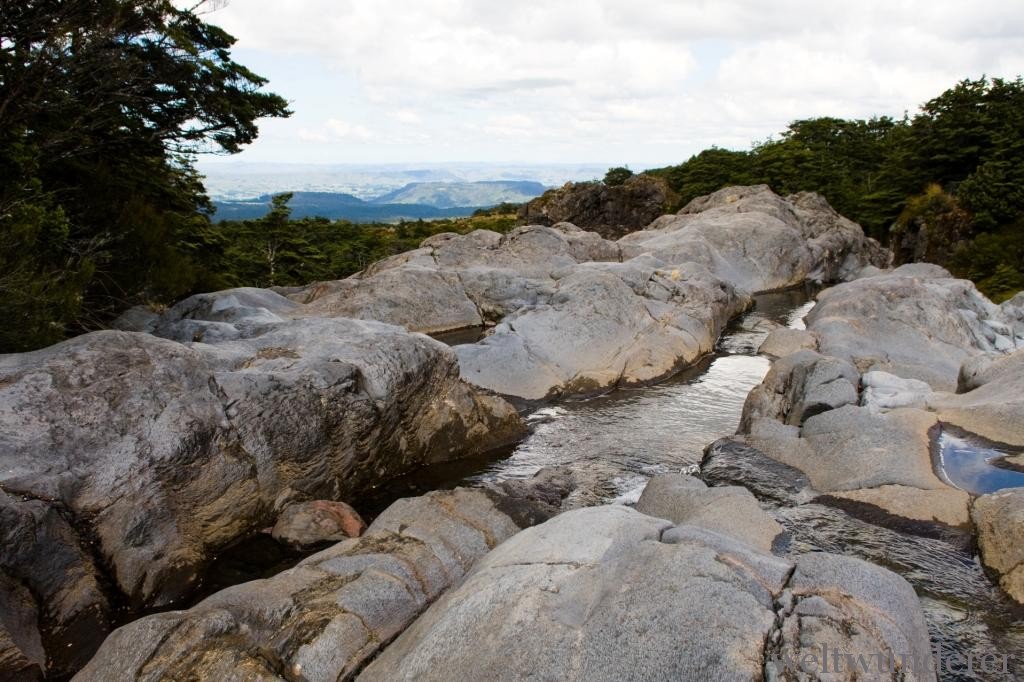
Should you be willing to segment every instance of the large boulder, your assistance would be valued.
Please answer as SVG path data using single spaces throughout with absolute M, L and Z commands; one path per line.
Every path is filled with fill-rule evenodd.
M 526 203 L 520 208 L 518 218 L 520 224 L 553 225 L 560 222 L 568 222 L 598 233 L 609 239 L 616 239 L 630 232 L 644 228 L 657 218 L 666 213 L 676 198 L 664 180 L 647 175 L 641 174 L 629 178 L 619 185 L 608 185 L 598 182 L 568 183 L 560 188 L 549 190 L 541 196 Z
M 1017 601 L 1024 604 L 1024 488 L 1012 488 L 981 496 L 975 501 L 971 514 L 978 531 L 978 543 L 984 565 L 995 573 L 1002 588 Z
M 745 441 L 778 460 L 806 472 L 814 488 L 822 492 L 842 491 L 896 484 L 930 490 L 949 488 L 933 473 L 930 450 L 930 430 L 937 424 L 934 415 L 919 410 L 902 409 L 879 415 L 865 408 L 848 405 L 810 417 L 800 430 L 771 419 L 760 419 L 753 422 Z
M 69 653 L 86 656 L 105 631 L 106 597 L 86 584 L 96 570 L 134 607 L 165 606 L 183 598 L 198 583 L 213 552 L 272 523 L 278 511 L 289 503 L 311 499 L 354 499 L 377 483 L 427 464 L 480 453 L 517 438 L 524 428 L 515 410 L 503 400 L 482 394 L 459 380 L 455 355 L 443 344 L 387 324 L 343 319 L 275 320 L 234 296 L 239 306 L 212 305 L 181 320 L 234 331 L 216 337 L 218 342 L 184 344 L 146 334 L 109 331 L 90 333 L 37 352 L 0 357 L 0 486 L 13 495 L 18 517 L 13 530 L 31 541 L 33 518 L 48 519 L 46 543 L 0 565 L 9 574 L 47 583 L 36 592 L 59 626 L 50 640 L 55 662 Z
M 747 432 L 758 419 L 772 419 L 788 425 L 799 426 L 815 415 L 847 405 L 857 405 L 859 397 L 858 391 L 860 376 L 855 367 L 848 362 L 831 357 L 825 357 L 811 350 L 801 350 L 782 357 L 774 362 L 764 380 L 749 393 L 745 401 L 741 416 L 740 431 Z
M 886 265 L 889 255 L 877 243 L 865 237 L 860 227 L 836 213 L 819 195 L 804 193 L 784 199 L 776 195 L 765 185 L 746 187 L 729 187 L 693 200 L 675 216 L 664 216 L 643 231 L 631 234 L 619 241 L 625 257 L 650 251 L 668 262 L 694 261 L 701 264 L 720 277 L 748 291 L 762 291 L 790 286 L 806 280 L 833 281 L 849 278 L 866 265 Z
M 885 264 L 885 253 L 853 223 L 839 216 L 817 195 L 797 195 L 784 200 L 761 186 L 724 190 L 690 206 L 685 214 L 658 218 L 650 226 L 614 242 L 565 222 L 522 226 L 505 235 L 480 230 L 466 235 L 442 234 L 426 239 L 419 249 L 386 259 L 347 279 L 282 292 L 299 307 L 283 313 L 292 317 L 348 317 L 379 320 L 430 333 L 482 325 L 496 325 L 479 343 L 458 346 L 464 379 L 496 393 L 528 400 L 599 391 L 618 385 L 641 384 L 666 377 L 712 349 L 724 322 L 748 306 L 750 293 L 793 285 L 808 279 L 830 281 L 853 276 L 868 264 Z M 217 327 L 207 333 L 221 335 L 230 331 Z
M 927 627 L 914 589 L 901 577 L 883 568 L 856 558 L 822 553 L 810 553 L 797 558 L 795 569 L 779 602 L 782 606 L 778 637 L 773 633 L 774 648 L 766 658 L 771 679 L 900 680 L 936 680 Z
M 814 635 L 847 635 L 851 644 L 872 643 L 879 652 L 928 652 L 928 634 L 913 590 L 902 578 L 862 561 L 829 555 L 799 557 L 795 563 L 749 547 L 732 537 L 690 525 L 675 526 L 619 505 L 574 510 L 514 536 L 482 559 L 461 584 L 440 599 L 359 675 L 361 680 L 540 679 L 591 680 L 652 679 L 762 680 L 774 652 L 805 644 Z M 915 673 L 902 679 L 931 680 L 933 675 Z M 886 679 L 898 679 L 902 669 Z
M 770 514 L 763 510 L 749 490 L 741 486 L 722 486 L 709 488 L 697 478 L 678 474 L 663 474 L 654 477 L 647 483 L 635 507 L 638 511 L 651 516 L 667 519 L 676 524 L 690 524 L 732 536 L 762 551 L 771 551 L 776 539 L 784 530 Z
M 934 390 L 955 391 L 961 365 L 969 358 L 987 351 L 1011 349 L 1014 343 L 1005 335 L 1000 310 L 979 293 L 970 281 L 954 279 L 938 266 L 915 264 L 898 268 L 890 273 L 862 278 L 833 287 L 819 295 L 817 304 L 807 316 L 807 328 L 819 337 L 819 353 L 851 362 L 860 371 L 881 370 L 900 377 L 927 382 Z
M 711 350 L 724 323 L 747 304 L 748 298 L 739 296 L 728 285 L 701 286 L 698 281 L 673 279 L 670 273 L 651 273 L 642 296 L 637 294 L 620 271 L 602 268 L 580 268 L 558 281 L 548 303 L 523 309 L 509 316 L 478 344 L 456 347 L 463 378 L 472 383 L 499 393 L 530 399 L 550 398 L 560 393 L 589 393 L 611 386 L 639 384 L 659 379 L 690 363 Z M 659 289 L 647 297 L 647 289 Z
M 753 550 L 724 536 L 685 525 L 676 537 L 662 539 L 672 524 L 618 505 L 573 510 L 517 535 L 486 556 L 462 584 L 433 605 L 362 673 L 361 680 L 542 679 L 589 680 L 648 679 L 753 679 L 762 673 L 764 639 L 774 624 L 773 595 L 780 593 L 791 568 L 788 562 Z
M 271 578 L 237 585 L 215 594 L 190 609 L 148 616 L 116 630 L 75 679 L 80 681 L 135 680 L 305 680 L 312 682 L 348 679 L 416 618 L 423 608 L 456 582 L 488 551 L 518 531 L 527 519 L 534 520 L 537 509 L 531 502 L 477 490 L 460 489 L 400 500 L 383 512 L 361 538 L 344 541 Z

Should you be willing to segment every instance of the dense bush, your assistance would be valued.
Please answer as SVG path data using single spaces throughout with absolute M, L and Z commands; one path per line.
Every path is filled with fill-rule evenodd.
M 782 195 L 809 189 L 823 194 L 837 210 L 863 225 L 869 234 L 892 246 L 898 256 L 926 258 L 950 267 L 957 275 L 972 278 L 988 295 L 1001 299 L 1020 287 L 1024 272 L 1020 256 L 1024 206 L 1024 83 L 1019 76 L 1014 80 L 994 79 L 965 80 L 925 104 L 914 117 L 853 120 L 822 118 L 795 121 L 776 139 L 756 144 L 750 152 L 711 148 L 678 165 L 646 172 L 664 178 L 681 197 L 681 203 L 731 184 L 767 184 Z
M 274 196 L 272 210 L 262 219 L 241 221 L 223 221 L 211 228 L 209 241 L 215 248 L 206 248 L 207 267 L 219 275 L 218 287 L 247 286 L 293 286 L 346 277 L 383 258 L 416 248 L 427 237 L 446 232 L 466 233 L 480 228 L 503 233 L 515 226 L 517 204 L 504 204 L 492 209 L 480 209 L 472 217 L 426 221 L 405 221 L 394 224 L 370 224 L 320 218 L 289 219 L 288 201 L 291 194 Z
M 178 9 L 171 0 L 25 0 L 4 3 L 0 16 L 0 273 L 0 351 L 29 349 L 61 339 L 66 333 L 98 325 L 129 303 L 144 300 L 167 300 L 216 283 L 216 273 L 205 266 L 209 244 L 208 200 L 192 165 L 193 154 L 209 151 L 235 152 L 256 137 L 258 117 L 288 115 L 284 99 L 261 90 L 265 80 L 229 58 L 234 38 L 201 20 L 194 9 Z

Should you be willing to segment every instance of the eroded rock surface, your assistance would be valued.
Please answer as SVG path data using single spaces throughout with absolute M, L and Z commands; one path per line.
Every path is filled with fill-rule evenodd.
M 399 500 L 381 514 L 362 537 L 341 542 L 273 578 L 241 584 L 215 594 L 189 610 L 152 615 L 120 628 L 110 635 L 92 661 L 74 679 L 83 681 L 132 680 L 306 680 L 313 682 L 349 679 L 416 618 L 422 609 L 459 580 L 487 552 L 517 532 L 526 519 L 535 519 L 539 508 L 528 501 L 476 490 L 459 489 Z
M 275 540 L 300 548 L 311 547 L 324 542 L 339 541 L 346 538 L 359 537 L 366 528 L 365 522 L 353 508 L 343 502 L 327 500 L 314 500 L 290 505 L 279 515 L 272 529 L 271 533 Z
M 998 576 L 1000 586 L 1017 601 L 1024 604 L 1024 488 L 1012 488 L 981 496 L 975 501 L 971 513 L 978 530 L 978 542 L 984 564 Z
M 481 452 L 519 437 L 523 424 L 504 396 L 533 400 L 650 382 L 667 376 L 711 351 L 725 322 L 750 305 L 750 293 L 811 280 L 848 279 L 868 265 L 885 265 L 886 253 L 813 194 L 780 199 L 763 187 L 725 189 L 616 243 L 567 223 L 520 227 L 506 235 L 483 231 L 433 236 L 413 251 L 387 259 L 350 278 L 282 291 L 242 288 L 189 297 L 157 317 L 140 309 L 118 322 L 123 331 L 95 332 L 34 353 L 0 357 L 0 486 L 14 500 L 20 525 L 34 514 L 59 513 L 68 531 L 55 534 L 59 557 L 78 553 L 81 570 L 69 576 L 96 574 L 104 589 L 75 591 L 75 599 L 56 608 L 49 600 L 68 586 L 59 580 L 51 593 L 34 589 L 37 617 L 46 651 L 63 645 L 61 623 L 74 621 L 84 600 L 102 636 L 109 599 L 126 600 L 135 607 L 167 606 L 189 593 L 215 551 L 274 522 L 288 505 L 315 500 L 357 499 L 360 490 L 418 467 Z M 483 341 L 451 349 L 418 333 L 494 324 Z M 19 636 L 2 640 L 5 653 L 14 641 L 13 666 L 33 665 L 36 640 Z M 47 571 L 45 555 L 39 567 L 2 565 L 9 578 L 15 570 Z M 15 606 L 24 594 L 14 587 L 3 593 Z M 16 623 L 32 613 L 18 606 Z
M 776 650 L 770 652 L 768 666 L 774 674 L 770 679 L 791 680 L 810 679 L 859 680 L 936 680 L 926 624 L 914 590 L 903 578 L 883 568 L 855 558 L 824 553 L 811 553 L 797 557 L 795 570 L 780 600 L 782 621 Z
M 955 279 L 939 267 L 926 264 L 900 266 L 890 273 L 858 279 L 832 288 L 819 295 L 817 304 L 807 316 L 807 327 L 819 336 L 819 353 L 852 362 L 861 372 L 881 370 L 900 377 L 927 382 L 934 390 L 955 391 L 960 367 L 969 357 L 988 351 L 1012 349 L 1014 341 L 1003 333 L 1006 329 L 1000 309 L 981 295 L 970 281 Z
M 568 183 L 563 187 L 551 190 L 521 206 L 518 217 L 521 224 L 542 225 L 552 225 L 562 222 L 569 222 L 612 239 L 643 228 L 665 213 L 676 198 L 663 180 L 651 176 L 640 174 L 628 178 L 623 184 L 610 186 L 602 183 Z
M 852 647 L 870 643 L 884 651 L 928 651 L 928 634 L 912 588 L 900 577 L 855 559 L 829 555 L 800 557 L 795 563 L 752 548 L 732 537 L 695 526 L 673 524 L 618 505 L 573 510 L 514 536 L 480 561 L 463 583 L 437 601 L 360 675 L 360 680 L 541 679 L 590 680 L 653 679 L 762 679 L 773 642 L 805 641 L 824 632 L 853 633 Z M 816 604 L 828 604 L 830 612 L 813 626 L 806 618 Z M 924 674 L 906 679 L 934 679 Z M 899 679 L 900 671 L 884 679 Z
M 0 357 L 0 485 L 21 515 L 3 529 L 39 543 L 37 550 L 20 549 L 1 565 L 7 573 L 50 582 L 35 591 L 48 618 L 39 627 L 55 633 L 48 648 L 86 657 L 105 632 L 104 615 L 108 600 L 98 589 L 79 589 L 76 576 L 98 572 L 135 607 L 168 605 L 187 594 L 200 578 L 211 552 L 272 523 L 278 511 L 294 500 L 352 498 L 371 485 L 423 465 L 484 451 L 519 436 L 523 424 L 510 404 L 477 391 L 460 380 L 455 356 L 445 345 L 382 323 L 341 319 L 289 320 L 254 304 L 248 291 L 188 302 L 188 316 L 163 321 L 167 335 L 196 334 L 207 341 L 185 344 L 148 334 L 110 331 L 90 333 L 37 352 Z M 63 528 L 34 537 L 34 518 L 56 518 Z M 257 290 L 258 303 L 295 304 L 273 293 Z M 64 574 L 69 561 L 82 568 Z M 74 624 L 87 617 L 81 633 Z
M 425 241 L 419 249 L 387 259 L 346 280 L 317 284 L 287 295 L 301 306 L 289 316 L 345 316 L 401 324 L 414 331 L 434 332 L 486 324 L 496 325 L 480 343 L 457 346 L 464 379 L 500 394 L 536 401 L 564 394 L 595 392 L 618 385 L 641 384 L 665 377 L 711 350 L 724 323 L 748 306 L 750 293 L 795 285 L 807 280 L 832 281 L 852 276 L 868 264 L 885 265 L 887 253 L 814 194 L 781 199 L 764 186 L 726 189 L 688 206 L 683 215 L 665 216 L 615 242 L 565 222 L 519 227 L 505 236 L 481 230 L 467 235 L 438 235 Z

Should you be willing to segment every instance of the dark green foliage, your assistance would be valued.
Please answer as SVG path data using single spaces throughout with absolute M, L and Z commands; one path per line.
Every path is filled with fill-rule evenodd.
M 26 0 L 5 3 L 0 18 L 0 235 L 0 263 L 5 269 L 0 285 L 0 314 L 7 322 L 0 333 L 0 350 L 28 349 L 56 341 L 70 330 L 94 327 L 131 302 L 168 300 L 219 281 L 202 263 L 217 245 L 209 242 L 208 202 L 191 162 L 193 153 L 211 151 L 235 152 L 256 137 L 258 117 L 288 115 L 283 99 L 260 90 L 266 81 L 230 59 L 231 36 L 201 20 L 194 11 L 177 9 L 170 0 Z
M 696 197 L 712 193 L 728 185 L 742 185 L 755 184 L 760 181 L 753 173 L 750 153 L 740 151 L 733 151 L 714 147 L 699 153 L 682 165 L 647 171 L 648 174 L 663 178 L 680 197 L 678 209 Z
M 478 229 L 487 229 L 503 233 L 515 227 L 517 206 L 512 204 L 479 210 L 473 217 L 428 221 L 404 221 L 394 224 L 354 223 L 342 220 L 334 221 L 323 218 L 289 219 L 288 203 L 291 193 L 274 196 L 272 211 L 262 219 L 241 221 L 223 221 L 212 227 L 204 249 L 209 258 L 206 267 L 220 274 L 220 287 L 243 286 L 294 286 L 346 277 L 383 258 L 417 248 L 426 237 L 446 232 L 465 233 Z M 218 252 L 216 245 L 227 245 Z
M 603 183 L 608 186 L 620 186 L 635 174 L 627 167 L 615 167 L 608 170 L 603 180 Z
M 989 79 L 965 80 L 924 105 L 912 119 L 873 118 L 868 120 L 846 120 L 826 117 L 793 122 L 779 139 L 756 144 L 750 152 L 708 149 L 679 165 L 646 172 L 664 178 L 680 196 L 682 203 L 729 185 L 767 184 L 783 195 L 805 190 L 819 192 L 841 213 L 860 223 L 870 235 L 893 245 L 897 254 L 931 259 L 952 268 L 957 275 L 972 277 L 983 291 L 995 297 L 1004 297 L 1024 275 L 1024 264 L 1019 260 L 1020 225 L 1024 223 L 1024 80 Z

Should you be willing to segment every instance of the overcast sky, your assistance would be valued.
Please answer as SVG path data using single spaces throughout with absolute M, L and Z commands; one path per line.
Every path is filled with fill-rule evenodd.
M 234 58 L 270 79 L 272 90 L 288 98 L 295 113 L 290 119 L 263 122 L 261 138 L 232 160 L 313 163 L 423 163 L 451 161 L 628 163 L 634 167 L 675 163 L 710 145 L 740 149 L 781 130 L 793 119 L 824 115 L 864 118 L 873 114 L 902 115 L 964 78 L 984 74 L 1009 77 L 1024 73 L 1024 4 L 1018 0 L 928 1 L 658 0 L 232 0 L 205 18 L 238 37 Z

